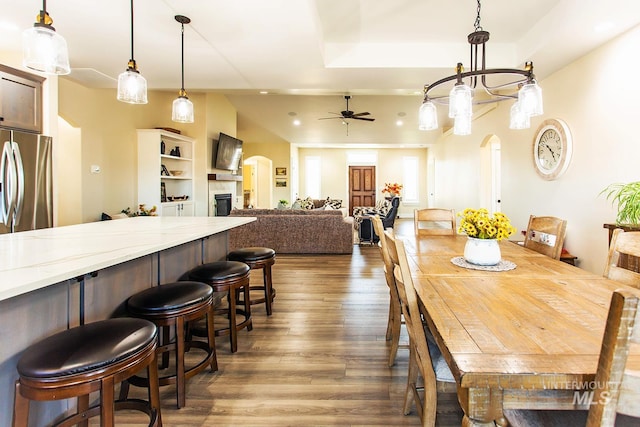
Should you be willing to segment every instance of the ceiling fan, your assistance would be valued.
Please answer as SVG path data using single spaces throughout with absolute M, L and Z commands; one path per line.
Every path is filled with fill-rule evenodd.
M 374 121 L 374 118 L 364 117 L 371 114 L 368 112 L 355 113 L 349 110 L 349 101 L 352 96 L 346 95 L 344 97 L 346 101 L 346 109 L 340 113 L 336 113 L 330 112 L 330 114 L 335 114 L 335 116 L 329 117 L 319 118 L 319 120 L 332 119 L 341 119 L 346 125 L 345 119 L 349 119 L 370 121 Z

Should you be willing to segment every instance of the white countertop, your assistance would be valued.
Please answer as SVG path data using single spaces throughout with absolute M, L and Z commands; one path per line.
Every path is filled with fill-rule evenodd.
M 255 217 L 230 217 L 138 217 L 82 224 L 0 235 L 0 301 L 127 261 L 206 237 L 254 221 Z

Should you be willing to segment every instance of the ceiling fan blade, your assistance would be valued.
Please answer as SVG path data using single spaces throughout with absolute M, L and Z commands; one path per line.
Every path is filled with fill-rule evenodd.
M 356 116 L 350 118 L 356 120 L 375 121 L 375 119 L 374 118 L 358 117 L 354 117 Z
M 357 113 L 352 115 L 352 117 L 362 116 L 366 115 L 370 115 L 370 113 L 368 112 L 360 112 L 362 113 Z
M 330 117 L 318 118 L 318 120 L 336 119 L 342 119 L 344 118 L 340 116 L 336 116 L 334 117 Z

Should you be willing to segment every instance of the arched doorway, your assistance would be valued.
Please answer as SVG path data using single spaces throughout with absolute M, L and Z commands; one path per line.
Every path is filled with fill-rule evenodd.
M 272 203 L 272 186 L 273 178 L 272 174 L 273 169 L 271 160 L 262 156 L 253 156 L 244 160 L 243 165 L 243 181 L 244 207 L 262 208 L 264 209 L 273 208 Z

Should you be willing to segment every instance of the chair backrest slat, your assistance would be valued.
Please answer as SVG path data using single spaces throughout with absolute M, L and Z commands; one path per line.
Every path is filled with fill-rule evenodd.
M 455 212 L 453 209 L 431 208 L 414 210 L 414 230 L 416 235 L 455 235 L 456 221 Z
M 566 220 L 550 216 L 537 216 L 531 215 L 529 221 L 524 242 L 524 247 L 528 248 L 555 259 L 560 259 L 566 232 Z
M 621 256 L 640 258 L 640 232 L 626 232 L 621 229 L 617 229 L 613 232 L 609 248 L 608 257 L 603 275 L 608 278 L 632 286 L 636 288 L 640 288 L 640 273 L 618 266 Z

